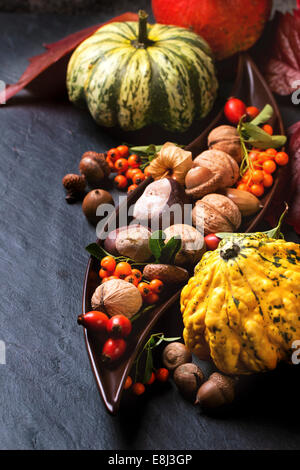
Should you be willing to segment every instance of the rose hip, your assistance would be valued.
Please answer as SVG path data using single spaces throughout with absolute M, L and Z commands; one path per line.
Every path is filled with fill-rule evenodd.
M 102 351 L 101 358 L 103 362 L 108 363 L 113 362 L 119 359 L 124 353 L 126 349 L 126 343 L 124 339 L 120 338 L 110 338 L 104 343 Z
M 132 329 L 132 325 L 130 320 L 125 316 L 120 314 L 121 315 L 115 315 L 108 320 L 106 328 L 108 333 L 115 337 L 123 338 L 127 337 L 130 333 Z
M 204 240 L 208 249 L 213 251 L 213 250 L 217 249 L 219 244 L 221 240 L 222 239 L 218 238 L 215 234 L 208 234 L 208 235 L 204 237 Z
M 77 320 L 78 324 L 83 326 L 88 329 L 99 332 L 105 332 L 106 330 L 107 324 L 109 320 L 107 315 L 102 312 L 98 311 L 91 311 L 84 314 L 80 315 L 79 315 Z

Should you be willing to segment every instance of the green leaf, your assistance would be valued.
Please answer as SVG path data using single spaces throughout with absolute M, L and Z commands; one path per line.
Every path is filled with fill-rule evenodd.
M 267 104 L 263 109 L 258 115 L 258 116 L 251 121 L 251 124 L 258 126 L 265 123 L 270 120 L 273 115 L 274 111 L 271 105 Z
M 96 243 L 92 243 L 88 245 L 85 248 L 89 253 L 91 255 L 97 259 L 101 261 L 103 257 L 104 257 L 110 254 L 104 250 L 101 246 Z
M 174 337 L 166 338 L 164 337 L 163 341 L 167 342 L 171 342 L 176 341 L 181 339 L 181 337 Z
M 143 379 L 143 383 L 147 383 L 149 380 L 151 376 L 153 369 L 153 360 L 152 351 L 151 349 L 147 349 L 147 353 L 145 367 L 144 375 Z
M 175 237 L 173 237 L 162 247 L 160 256 L 159 261 L 164 264 L 174 264 L 174 260 L 176 255 L 180 249 L 181 247 L 182 241 L 181 243 L 181 238 Z
M 278 148 L 284 146 L 287 140 L 286 136 L 280 135 L 275 135 L 271 136 L 258 126 L 252 124 L 252 123 L 243 123 L 241 129 L 242 135 L 246 143 L 250 144 L 255 147 L 263 149 L 270 148 Z
M 164 240 L 166 237 L 163 231 L 159 230 L 154 232 L 151 236 L 149 240 L 149 248 L 155 259 L 157 263 L 160 259 L 161 254 L 163 246 L 165 245 Z

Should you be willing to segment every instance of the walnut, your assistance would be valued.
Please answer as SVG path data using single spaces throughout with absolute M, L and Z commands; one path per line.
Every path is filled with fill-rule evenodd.
M 209 149 L 214 149 L 223 151 L 230 155 L 238 163 L 240 163 L 242 159 L 242 151 L 240 139 L 237 129 L 235 127 L 227 125 L 222 125 L 212 130 L 208 136 L 208 145 Z
M 186 174 L 186 182 L 187 186 L 186 190 L 186 194 L 196 199 L 199 199 L 207 194 L 212 193 L 224 188 L 233 186 L 233 184 L 239 179 L 239 167 L 235 160 L 228 154 L 220 150 L 206 150 L 194 159 L 193 164 L 193 168 Z M 198 170 L 199 172 L 199 179 L 192 177 Z M 199 168 L 205 168 L 209 171 L 204 172 Z
M 241 225 L 241 214 L 236 204 L 228 198 L 220 194 L 209 194 L 202 199 L 196 202 L 195 206 L 193 209 L 192 214 L 193 224 L 197 227 L 201 228 L 204 224 L 204 235 L 221 232 L 233 232 Z

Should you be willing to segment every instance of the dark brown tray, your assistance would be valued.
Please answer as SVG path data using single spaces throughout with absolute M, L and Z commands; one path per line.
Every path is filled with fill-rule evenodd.
M 109 368 L 103 365 L 100 358 L 101 350 L 98 339 L 84 330 L 84 334 L 86 345 L 92 368 L 99 390 L 108 411 L 114 414 L 118 411 L 123 388 L 126 378 L 130 371 L 138 352 L 145 342 L 156 322 L 161 316 L 180 297 L 180 290 L 169 292 L 169 298 L 154 309 L 136 320 L 133 325 L 133 330 L 128 341 L 128 348 L 122 359 L 115 367 Z M 249 106 L 253 105 L 261 109 L 268 103 L 272 105 L 274 113 L 271 123 L 276 134 L 284 134 L 284 127 L 275 99 L 257 68 L 248 54 L 240 54 L 239 59 L 236 80 L 231 95 L 242 99 Z M 288 167 L 281 167 L 277 172 L 275 181 L 269 192 L 262 198 L 263 208 L 259 213 L 244 221 L 241 231 L 252 232 L 262 220 L 268 210 L 273 199 L 278 200 L 287 181 L 289 173 Z M 91 298 L 94 291 L 99 284 L 99 261 L 91 257 L 88 263 L 84 283 L 82 305 L 83 314 L 91 309 Z M 200 136 L 188 145 L 186 149 L 191 151 L 194 157 L 207 148 L 207 136 L 211 129 L 226 122 L 222 109 L 212 122 Z M 146 186 L 151 182 L 151 178 L 149 178 L 127 197 L 128 206 L 133 205 L 143 192 Z M 117 215 L 120 207 L 116 211 Z M 178 332 L 180 337 L 182 332 Z

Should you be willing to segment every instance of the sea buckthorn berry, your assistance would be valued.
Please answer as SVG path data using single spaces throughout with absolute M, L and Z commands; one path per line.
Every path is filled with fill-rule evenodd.
M 273 129 L 271 125 L 267 124 L 265 124 L 262 128 L 264 131 L 270 135 L 273 135 Z
M 121 157 L 123 158 L 127 158 L 129 154 L 129 150 L 128 146 L 124 145 L 120 145 L 117 147 L 117 151 L 118 150 Z
M 106 282 L 107 281 L 115 279 L 119 279 L 119 277 L 114 275 L 110 276 L 103 278 L 102 283 Z
M 132 379 L 129 375 L 126 379 L 124 386 L 125 391 L 126 390 L 130 388 L 132 384 Z
M 125 174 L 126 178 L 131 180 L 134 173 L 133 174 L 134 169 L 133 168 L 129 168 L 126 172 Z
M 249 154 L 249 158 L 252 162 L 256 161 L 259 155 L 259 152 L 255 151 L 251 151 Z
M 250 188 L 251 193 L 258 197 L 262 196 L 264 193 L 264 186 L 261 184 L 252 184 Z
M 254 106 L 250 106 L 246 108 L 246 111 L 247 115 L 251 120 L 255 118 L 260 112 L 258 108 Z
M 127 282 L 131 283 L 136 286 L 138 285 L 139 281 L 133 274 L 129 274 L 131 275 L 126 276 L 124 280 Z
M 272 148 L 265 150 L 265 153 L 272 157 L 275 157 L 277 154 L 277 150 L 273 148 Z
M 137 381 L 134 385 L 133 383 L 132 390 L 133 394 L 138 395 L 138 396 L 143 394 L 145 391 L 145 387 L 142 383 L 138 382 Z
M 263 180 L 264 176 L 264 172 L 260 170 L 254 170 L 252 173 L 252 181 L 255 183 L 261 183 Z
M 138 186 L 137 184 L 133 184 L 129 186 L 127 190 L 128 194 L 129 193 L 135 190 Z
M 147 385 L 150 385 L 155 381 L 156 377 L 154 372 L 152 372 L 150 378 L 147 382 Z
M 134 154 L 132 155 L 128 158 L 128 163 L 131 168 L 138 168 L 140 164 L 140 157 L 139 159 L 138 155 Z
M 164 287 L 164 285 L 162 281 L 158 279 L 154 279 L 150 282 L 149 286 L 152 292 L 153 292 L 157 294 L 161 293 Z
M 273 184 L 273 178 L 271 174 L 267 173 L 264 172 L 264 176 L 263 183 L 264 187 L 271 187 Z
M 106 157 L 106 161 L 109 166 L 109 168 L 113 171 L 115 171 L 115 169 L 113 161 L 110 159 L 112 158 Z
M 127 178 L 123 175 L 117 175 L 114 179 L 114 183 L 117 188 L 120 189 L 125 189 L 127 187 L 128 183 L 128 182 Z
M 141 172 L 142 173 L 137 173 L 134 175 L 133 175 L 132 179 L 133 183 L 138 185 L 145 180 L 145 175 Z
M 169 373 L 168 369 L 164 368 L 161 368 L 156 371 L 156 379 L 161 382 L 165 382 L 167 381 L 169 377 Z
M 250 191 L 250 187 L 246 184 L 244 183 L 240 183 L 239 185 L 238 183 L 237 189 L 243 191 L 248 191 L 248 192 Z
M 275 157 L 275 161 L 278 165 L 283 166 L 287 164 L 289 160 L 288 154 L 285 152 L 279 152 Z
M 260 152 L 258 157 L 257 159 L 261 164 L 266 161 L 270 160 L 270 155 L 265 152 Z
M 144 168 L 144 173 L 146 177 L 147 177 L 151 176 L 150 169 L 150 165 L 148 165 L 148 166 Z
M 100 264 L 102 268 L 103 268 L 108 271 L 112 273 L 115 269 L 116 265 L 116 263 L 115 259 L 111 256 L 107 256 L 102 259 Z
M 140 270 L 136 269 L 132 269 L 132 274 L 139 282 L 142 278 L 142 274 Z
M 128 168 L 128 161 L 124 158 L 119 158 L 115 163 L 115 169 L 119 172 L 126 172 Z
M 151 291 L 149 286 L 150 285 L 143 281 L 139 283 L 138 286 L 137 286 L 143 298 L 146 298 L 149 294 Z
M 131 274 L 132 271 L 131 268 L 130 264 L 126 262 L 121 262 L 117 264 L 114 273 L 114 275 L 120 278 L 120 279 L 124 279 Z
M 102 277 L 102 279 L 107 277 L 109 276 L 109 272 L 105 269 L 101 268 L 99 271 L 99 275 L 101 279 Z
M 270 173 L 270 174 L 274 173 L 277 167 L 276 164 L 273 160 L 268 160 L 263 163 L 263 169 L 266 173 Z
M 158 294 L 154 293 L 155 292 L 150 292 L 145 298 L 145 300 L 147 304 L 152 305 L 158 302 L 159 301 L 159 297 Z
M 112 161 L 113 162 L 114 162 L 119 158 L 121 157 L 120 153 L 117 148 L 114 148 L 110 149 L 107 153 L 107 157 L 109 157 Z

